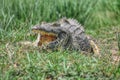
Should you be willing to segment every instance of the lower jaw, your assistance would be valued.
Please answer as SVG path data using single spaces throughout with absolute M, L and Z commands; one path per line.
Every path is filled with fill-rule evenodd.
M 42 35 L 44 34 L 40 35 L 38 42 L 38 46 L 47 45 L 51 42 L 57 39 L 57 37 L 53 35 L 46 34 Z

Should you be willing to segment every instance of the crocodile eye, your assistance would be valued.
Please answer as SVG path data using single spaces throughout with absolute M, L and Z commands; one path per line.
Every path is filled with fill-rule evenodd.
M 60 27 L 60 24 L 58 23 L 53 23 L 52 26 L 55 27 Z
M 66 19 L 63 19 L 63 21 L 69 24 L 71 23 Z

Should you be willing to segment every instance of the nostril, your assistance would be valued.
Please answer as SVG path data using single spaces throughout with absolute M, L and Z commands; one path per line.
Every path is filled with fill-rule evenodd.
M 32 30 L 39 29 L 40 26 L 39 25 L 35 25 L 31 28 Z
M 38 28 L 35 26 L 31 28 L 33 29 L 31 30 L 34 30 Z

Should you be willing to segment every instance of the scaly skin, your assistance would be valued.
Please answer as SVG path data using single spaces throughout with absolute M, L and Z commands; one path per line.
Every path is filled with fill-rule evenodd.
M 39 31 L 40 33 L 37 32 L 37 33 L 42 35 L 42 32 L 45 32 L 47 34 L 51 34 L 57 37 L 57 39 L 50 40 L 47 45 L 47 46 L 49 49 L 53 49 L 54 50 L 58 48 L 63 49 L 68 49 L 77 50 L 89 52 L 92 52 L 93 50 L 92 45 L 91 47 L 90 42 L 89 40 L 85 34 L 85 32 L 83 26 L 80 25 L 76 20 L 72 19 L 68 19 L 62 18 L 64 19 L 61 19 L 58 21 L 51 23 L 44 23 L 40 25 L 35 25 L 32 29 L 34 32 Z M 40 42 L 39 40 L 38 43 Z

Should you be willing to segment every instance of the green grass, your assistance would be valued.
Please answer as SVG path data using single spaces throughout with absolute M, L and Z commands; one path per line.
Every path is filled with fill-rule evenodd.
M 119 78 L 115 72 L 116 68 L 111 62 L 110 64 L 110 55 L 106 57 L 101 58 L 97 58 L 93 56 L 88 56 L 80 54 L 77 52 L 71 52 L 67 51 L 63 52 L 55 52 L 49 53 L 41 52 L 41 53 L 35 50 L 33 50 L 25 52 L 24 51 L 20 53 L 20 51 L 19 53 L 20 48 L 15 48 L 14 53 L 10 53 L 4 54 L 3 55 L 1 59 L 1 61 L 3 61 L 2 65 L 1 63 L 2 70 L 3 68 L 1 76 L 2 80 L 20 79 L 24 80 L 29 79 L 39 80 L 43 79 L 44 80 L 46 77 L 51 76 L 55 78 L 53 79 L 59 79 L 57 78 L 66 79 L 89 79 L 87 80 L 92 79 L 90 80 L 97 79 L 112 79 Z M 106 60 L 107 58 L 108 60 Z
M 119 45 L 111 43 L 118 41 L 117 40 L 113 38 L 116 36 L 116 32 L 119 32 L 120 28 L 119 29 L 120 21 L 120 0 L 86 0 L 31 0 L 0 0 L 0 79 L 3 80 L 45 80 L 46 78 L 50 78 L 63 80 L 92 80 L 111 79 L 116 80 L 120 79 L 120 68 L 118 64 L 116 63 L 113 64 L 111 48 L 114 47 L 113 49 L 118 50 Z M 81 24 L 85 26 L 86 32 L 87 34 L 91 35 L 97 39 L 99 44 L 100 44 L 101 53 L 102 57 L 97 57 L 93 55 L 85 55 L 75 51 L 66 51 L 60 52 L 62 51 L 52 52 L 42 51 L 38 48 L 22 46 L 16 44 L 17 42 L 27 40 L 35 40 L 34 36 L 30 36 L 31 32 L 30 28 L 34 25 L 39 23 L 43 21 L 50 22 L 54 21 L 58 19 L 63 18 L 61 17 L 73 18 L 77 19 Z

